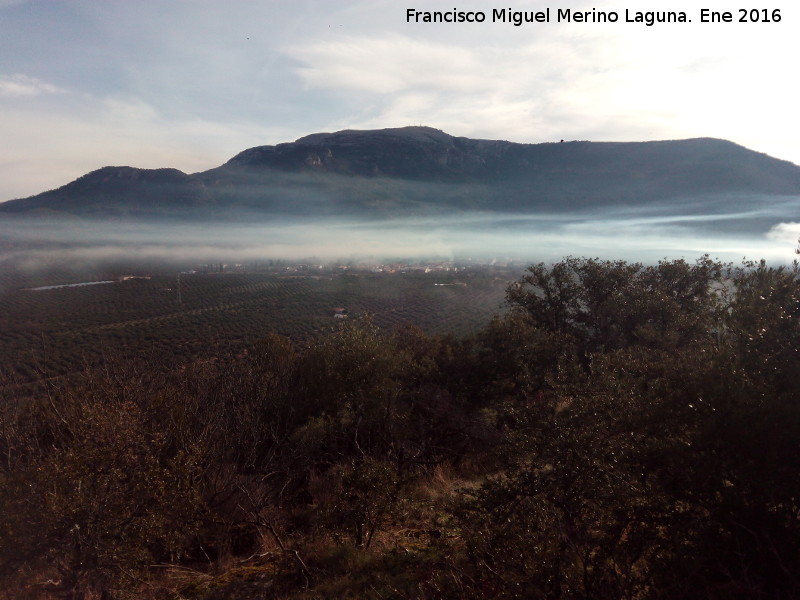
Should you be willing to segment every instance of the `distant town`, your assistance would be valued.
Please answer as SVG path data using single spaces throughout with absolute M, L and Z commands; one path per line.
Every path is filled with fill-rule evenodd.
M 181 272 L 181 274 L 245 273 L 250 272 L 307 276 L 329 275 L 334 273 L 351 272 L 385 273 L 389 274 L 400 273 L 456 273 L 479 269 L 483 271 L 494 268 L 506 270 L 523 270 L 531 261 L 506 258 L 447 260 L 435 261 L 418 260 L 414 261 L 402 260 L 386 262 L 364 261 L 333 262 L 325 263 L 317 261 L 264 260 L 245 263 L 203 263 Z

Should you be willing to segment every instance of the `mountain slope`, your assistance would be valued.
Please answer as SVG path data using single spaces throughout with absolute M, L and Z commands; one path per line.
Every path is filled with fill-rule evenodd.
M 705 138 L 688 140 L 626 143 L 578 142 L 526 144 L 455 137 L 425 126 L 394 129 L 311 134 L 294 142 L 246 149 L 216 169 L 189 175 L 173 169 L 144 170 L 127 167 L 104 167 L 60 188 L 31 197 L 0 204 L 0 213 L 62 212 L 80 216 L 208 218 L 268 218 L 275 215 L 360 217 L 367 218 L 435 214 L 465 210 L 532 212 L 574 210 L 600 206 L 643 206 L 660 200 L 697 198 L 697 212 L 703 212 L 701 197 L 730 194 L 800 195 L 800 167 L 725 141 Z

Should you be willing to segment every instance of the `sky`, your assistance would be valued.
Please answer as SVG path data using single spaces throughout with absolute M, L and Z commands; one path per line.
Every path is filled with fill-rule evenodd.
M 700 137 L 722 138 L 800 164 L 797 44 L 800 34 L 800 9 L 785 1 L 747 3 L 759 18 L 779 10 L 781 21 L 738 23 L 739 13 L 729 2 L 705 4 L 710 10 L 731 11 L 734 23 L 702 23 L 697 3 L 661 0 L 531 1 L 512 4 L 498 1 L 280 0 L 0 0 L 0 201 L 53 189 L 101 166 L 172 167 L 191 173 L 215 167 L 247 147 L 291 141 L 313 132 L 425 125 L 459 136 L 533 143 L 559 140 L 630 141 Z M 408 23 L 408 8 L 423 11 L 483 11 L 488 17 L 485 23 Z M 550 23 L 491 23 L 493 9 L 537 11 L 551 9 Z M 617 12 L 618 23 L 555 22 L 557 9 Z M 626 8 L 633 19 L 636 11 L 684 11 L 692 23 L 626 23 Z

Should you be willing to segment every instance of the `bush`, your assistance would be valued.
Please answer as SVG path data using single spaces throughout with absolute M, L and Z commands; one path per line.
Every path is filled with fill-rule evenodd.
M 54 580 L 48 590 L 66 598 L 88 598 L 95 594 L 107 595 L 115 588 L 130 582 L 144 567 L 155 562 L 176 560 L 185 548 L 187 540 L 196 529 L 199 508 L 194 457 L 184 449 L 176 450 L 145 404 L 146 392 L 138 397 L 111 397 L 98 386 L 68 393 L 51 393 L 48 401 L 33 404 L 25 410 L 5 417 L 14 420 L 16 433 L 13 446 L 6 447 L 8 459 L 0 475 L 4 484 L 0 493 L 0 571 L 7 574 L 23 567 L 53 570 Z

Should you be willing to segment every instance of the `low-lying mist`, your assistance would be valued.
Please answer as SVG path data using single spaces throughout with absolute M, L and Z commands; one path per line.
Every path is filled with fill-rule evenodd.
M 305 219 L 297 218 L 232 220 L 220 223 L 91 220 L 74 218 L 59 220 L 5 216 L 0 224 L 0 269 L 13 264 L 15 268 L 34 269 L 59 262 L 88 264 L 124 260 L 165 260 L 190 264 L 221 260 L 240 262 L 269 259 L 314 259 L 323 262 L 416 259 L 481 259 L 504 258 L 533 262 L 554 261 L 568 255 L 651 262 L 664 258 L 693 258 L 706 253 L 723 260 L 764 259 L 779 263 L 792 261 L 800 229 L 800 197 L 735 196 L 703 201 L 707 213 L 697 215 L 697 202 L 689 198 L 656 205 L 590 209 L 577 212 L 526 214 L 473 212 L 383 220 Z

